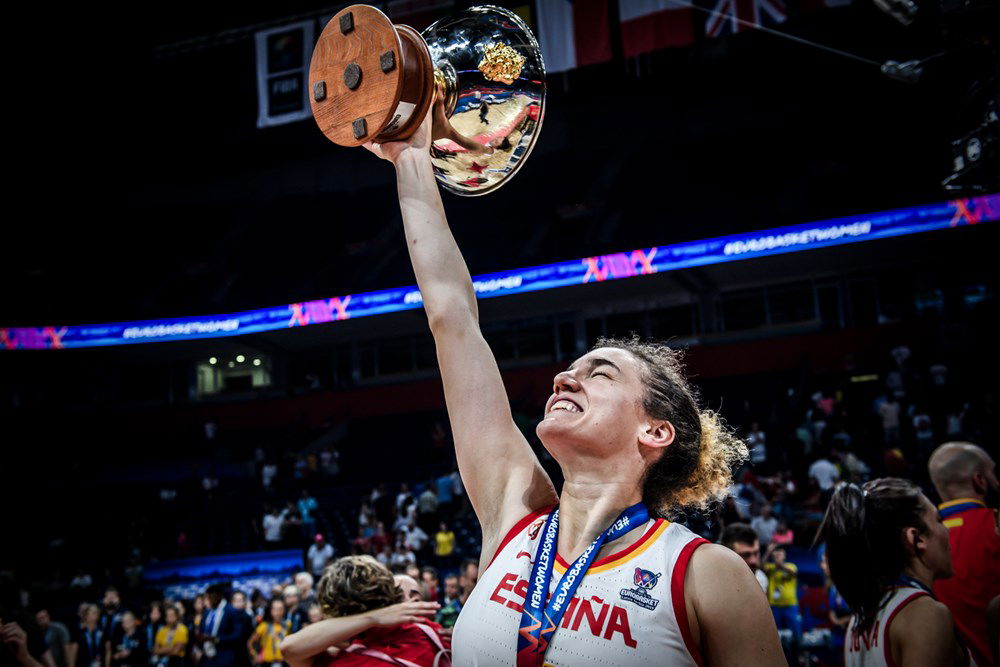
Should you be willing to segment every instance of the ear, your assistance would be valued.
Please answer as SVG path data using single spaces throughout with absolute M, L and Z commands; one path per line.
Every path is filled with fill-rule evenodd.
M 904 548 L 910 557 L 919 558 L 924 550 L 924 539 L 919 530 L 915 527 L 906 527 L 903 532 L 903 536 Z
M 639 443 L 645 446 L 655 448 L 664 448 L 672 444 L 675 438 L 675 430 L 673 426 L 669 421 L 659 420 L 653 420 L 641 424 L 640 431 L 638 439 Z
M 971 475 L 971 482 L 975 493 L 980 496 L 985 495 L 988 488 L 988 482 L 982 470 L 978 470 Z

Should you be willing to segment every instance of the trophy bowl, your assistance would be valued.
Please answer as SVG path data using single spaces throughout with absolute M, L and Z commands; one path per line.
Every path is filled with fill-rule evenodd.
M 313 52 L 309 80 L 313 116 L 323 134 L 341 146 L 359 146 L 369 141 L 377 143 L 405 139 L 412 135 L 433 105 L 431 158 L 438 183 L 448 191 L 465 196 L 483 195 L 505 184 L 530 154 L 543 123 L 545 96 L 545 72 L 539 45 L 523 20 L 508 9 L 479 5 L 438 21 L 420 33 L 406 25 L 394 25 L 381 11 L 368 5 L 352 5 L 337 13 L 323 30 Z

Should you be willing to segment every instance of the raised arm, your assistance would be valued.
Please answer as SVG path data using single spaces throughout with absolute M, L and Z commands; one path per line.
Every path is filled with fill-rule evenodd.
M 508 399 L 495 358 L 480 331 L 476 298 L 468 268 L 448 225 L 430 161 L 430 115 L 409 141 L 366 146 L 375 154 L 395 164 L 399 198 L 408 250 L 435 343 L 460 472 L 467 492 L 483 528 L 482 562 L 488 564 L 505 532 L 526 513 L 557 501 L 553 485 L 513 420 Z

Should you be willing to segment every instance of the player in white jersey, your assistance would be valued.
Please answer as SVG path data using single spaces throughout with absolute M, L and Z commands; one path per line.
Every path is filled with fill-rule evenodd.
M 453 636 L 455 665 L 587 664 L 608 655 L 613 664 L 627 665 L 651 659 L 662 648 L 678 665 L 703 660 L 709 664 L 774 665 L 783 661 L 774 621 L 755 579 L 740 559 L 725 547 L 698 542 L 682 527 L 672 525 L 653 535 L 647 533 L 658 519 L 687 507 L 703 507 L 727 493 L 733 464 L 746 459 L 746 448 L 712 412 L 700 411 L 674 352 L 665 346 L 630 340 L 607 340 L 557 375 L 536 434 L 561 468 L 565 482 L 559 495 L 514 421 L 495 358 L 480 331 L 476 298 L 469 271 L 449 228 L 428 155 L 431 142 L 429 116 L 411 139 L 366 147 L 394 165 L 407 245 L 436 347 L 461 476 L 483 530 L 480 581 L 461 614 Z M 625 553 L 641 559 L 642 566 L 602 567 L 618 560 Z M 527 515 L 544 510 L 539 526 L 519 524 Z M 570 569 L 561 572 L 560 558 Z
M 841 595 L 854 612 L 845 638 L 844 661 L 846 667 L 870 667 L 971 665 L 971 657 L 957 638 L 949 609 L 933 597 L 933 580 L 952 576 L 948 534 L 934 506 L 912 482 L 895 478 L 883 478 L 866 483 L 863 488 L 852 484 L 841 484 L 833 494 L 818 537 L 826 541 L 826 552 L 830 574 Z

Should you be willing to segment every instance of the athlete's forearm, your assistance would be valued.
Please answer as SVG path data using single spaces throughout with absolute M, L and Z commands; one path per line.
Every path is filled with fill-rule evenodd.
M 307 626 L 301 630 L 283 639 L 279 648 L 283 656 L 288 660 L 304 660 L 321 653 L 331 646 L 348 640 L 375 625 L 374 619 L 368 614 L 359 614 L 350 616 L 325 619 Z
M 427 154 L 412 150 L 396 161 L 398 193 L 408 251 L 432 331 L 456 318 L 478 318 L 478 311 L 470 274 L 464 259 L 448 225 L 437 184 Z

